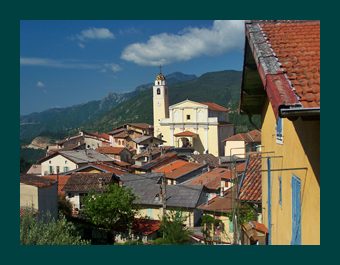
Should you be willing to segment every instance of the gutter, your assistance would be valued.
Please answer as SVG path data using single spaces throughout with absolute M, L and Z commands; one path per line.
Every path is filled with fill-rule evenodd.
M 320 116 L 320 107 L 314 108 L 308 108 L 298 107 L 290 106 L 292 107 L 286 106 L 280 106 L 279 109 L 279 116 L 282 118 L 288 118 L 301 117 L 305 117 Z

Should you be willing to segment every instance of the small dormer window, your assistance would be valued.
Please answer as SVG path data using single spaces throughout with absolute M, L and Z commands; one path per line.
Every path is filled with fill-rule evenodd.
M 160 95 L 161 93 L 160 88 L 157 88 L 157 95 Z

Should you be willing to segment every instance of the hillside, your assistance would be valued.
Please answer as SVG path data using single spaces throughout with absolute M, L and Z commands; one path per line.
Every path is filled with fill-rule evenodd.
M 103 116 L 107 112 L 112 110 L 116 106 L 125 101 L 131 98 L 138 96 L 139 92 L 152 87 L 152 83 L 140 85 L 132 92 L 124 93 L 120 94 L 116 93 L 111 93 L 109 94 L 101 100 L 96 100 L 64 108 L 57 108 L 49 109 L 45 111 L 37 113 L 33 113 L 28 115 L 24 115 L 20 117 L 20 139 L 23 144 L 29 144 L 36 136 L 45 136 L 58 139 L 66 136 L 71 133 L 76 129 L 87 123 L 92 123 Z M 179 82 L 195 79 L 198 78 L 194 75 L 188 75 L 176 72 L 167 76 L 170 84 L 175 84 Z
M 95 131 L 106 132 L 117 126 L 127 122 L 146 122 L 152 124 L 152 87 L 153 83 L 149 83 L 138 86 L 133 92 L 119 94 L 115 93 L 111 93 L 101 100 L 96 100 L 85 103 L 64 108 L 57 108 L 51 109 L 38 113 L 34 113 L 20 117 L 20 139 L 23 144 L 29 144 L 36 136 L 45 136 L 54 139 L 59 139 L 73 133 L 80 128 Z M 194 75 L 187 75 L 182 73 L 176 72 L 166 76 L 169 89 L 169 97 L 170 105 L 184 100 L 188 98 L 195 101 L 212 101 L 222 105 L 232 107 L 235 111 L 238 105 L 240 94 L 241 76 L 242 72 L 231 70 L 224 71 L 205 73 L 198 78 Z M 247 117 L 241 116 L 234 112 L 231 115 L 231 121 L 236 124 L 236 132 L 245 131 L 254 127 L 250 124 Z
M 169 85 L 169 99 L 170 105 L 184 100 L 188 98 L 194 101 L 212 101 L 225 106 L 237 106 L 240 95 L 241 73 L 240 71 L 232 71 L 227 71 L 213 72 L 204 74 L 197 79 L 181 82 L 173 85 Z M 152 124 L 152 88 L 139 91 L 137 95 L 116 106 L 115 108 L 108 112 L 95 122 L 88 123 L 83 127 L 89 130 L 110 131 L 114 127 L 126 122 L 146 122 Z M 243 124 L 245 117 L 233 119 L 236 123 L 239 121 Z

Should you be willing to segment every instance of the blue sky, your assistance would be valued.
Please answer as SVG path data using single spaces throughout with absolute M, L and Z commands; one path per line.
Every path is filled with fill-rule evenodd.
M 159 69 L 158 65 L 163 64 L 163 73 L 168 74 L 177 71 L 198 76 L 206 72 L 225 70 L 229 69 L 242 70 L 244 38 L 242 21 L 189 21 L 163 21 L 121 21 L 117 20 L 109 21 L 102 20 L 98 21 L 31 21 L 21 21 L 20 34 L 20 114 L 26 114 L 43 110 L 54 107 L 63 107 L 103 98 L 110 92 L 121 93 L 134 90 L 136 86 L 147 83 L 152 82 Z

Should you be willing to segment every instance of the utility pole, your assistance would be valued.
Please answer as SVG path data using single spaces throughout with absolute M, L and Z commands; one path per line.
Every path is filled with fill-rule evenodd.
M 162 219 L 164 219 L 166 215 L 166 182 L 165 173 L 163 173 L 162 177 L 162 181 L 160 189 L 161 189 L 162 208 Z M 163 240 L 165 237 L 165 235 L 163 231 Z
M 165 174 L 163 173 L 162 177 L 161 190 L 162 206 L 162 213 L 163 217 L 165 216 L 166 212 L 166 184 L 167 186 L 166 181 Z

